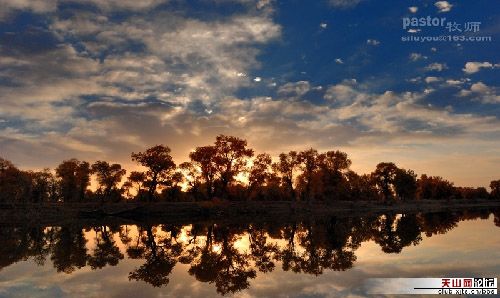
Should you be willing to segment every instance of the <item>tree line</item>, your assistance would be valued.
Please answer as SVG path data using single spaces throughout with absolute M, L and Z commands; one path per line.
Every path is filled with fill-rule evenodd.
M 500 180 L 490 181 L 490 193 L 483 187 L 457 187 L 441 177 L 422 174 L 419 178 L 412 170 L 400 168 L 391 162 L 380 162 L 372 173 L 360 175 L 350 169 L 351 161 L 346 153 L 338 150 L 319 152 L 312 148 L 298 152 L 281 153 L 275 161 L 268 153 L 255 154 L 253 149 L 249 148 L 246 140 L 232 136 L 219 135 L 212 145 L 198 147 L 189 154 L 189 161 L 176 165 L 172 157 L 170 147 L 158 144 L 141 152 L 131 153 L 131 158 L 146 170 L 132 171 L 127 175 L 127 171 L 119 164 L 99 160 L 92 164 L 76 159 L 65 160 L 53 171 L 46 169 L 42 171 L 23 171 L 7 160 L 0 157 L 0 203 L 84 202 L 155 201 L 198 201 L 219 199 L 230 200 L 294 201 L 321 202 L 329 203 L 337 201 L 376 201 L 387 202 L 429 199 L 442 200 L 465 199 L 500 199 Z M 94 176 L 98 187 L 93 192 L 89 187 Z

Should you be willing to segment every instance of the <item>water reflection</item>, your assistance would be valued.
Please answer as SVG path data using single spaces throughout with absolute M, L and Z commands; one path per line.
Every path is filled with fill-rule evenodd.
M 356 252 L 363 242 L 372 241 L 378 245 L 385 254 L 400 254 L 406 247 L 419 245 L 427 237 L 448 232 L 455 228 L 461 220 L 486 219 L 493 213 L 494 224 L 500 227 L 500 212 L 484 210 L 455 213 L 431 213 L 385 214 L 378 216 L 356 217 L 333 217 L 300 222 L 274 223 L 199 223 L 188 225 L 163 224 L 155 225 L 84 226 L 76 224 L 54 227 L 0 227 L 0 270 L 20 261 L 32 260 L 39 266 L 44 265 L 48 259 L 59 274 L 70 274 L 84 267 L 95 271 L 110 266 L 116 266 L 125 260 L 136 260 L 141 263 L 128 273 L 128 281 L 133 282 L 143 282 L 155 287 L 168 287 L 174 267 L 178 264 L 186 265 L 188 273 L 201 283 L 213 284 L 220 295 L 235 293 L 250 287 L 252 282 L 258 275 L 273 272 L 279 266 L 280 270 L 317 276 L 328 270 L 343 271 L 352 268 L 357 259 Z

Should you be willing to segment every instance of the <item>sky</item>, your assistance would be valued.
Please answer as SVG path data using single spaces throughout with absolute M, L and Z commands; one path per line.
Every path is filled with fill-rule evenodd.
M 190 150 L 213 142 L 218 133 L 245 138 L 256 152 L 278 153 L 314 147 L 320 151 L 344 150 L 353 161 L 352 170 L 368 174 L 381 161 L 393 161 L 399 166 L 416 172 L 442 176 L 460 186 L 488 186 L 491 180 L 500 179 L 500 60 L 500 11 L 497 1 L 407 1 L 339 0 L 300 1 L 246 0 L 108 0 L 0 0 L 0 155 L 23 169 L 53 168 L 63 160 L 74 157 L 89 161 L 104 160 L 121 163 L 128 169 L 135 168 L 129 154 L 157 144 L 169 145 L 176 163 L 186 161 Z M 434 26 L 429 22 L 411 18 L 436 18 L 440 25 Z

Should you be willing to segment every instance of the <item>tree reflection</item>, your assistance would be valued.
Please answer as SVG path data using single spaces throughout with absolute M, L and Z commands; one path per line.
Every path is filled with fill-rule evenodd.
M 78 268 L 86 267 L 87 261 L 87 240 L 84 235 L 82 228 L 75 226 L 64 226 L 55 229 L 54 236 L 54 241 L 51 259 L 55 268 L 56 268 L 58 272 L 71 273 Z
M 417 245 L 422 239 L 420 233 L 420 227 L 417 218 L 415 214 L 403 214 L 400 218 L 396 218 L 396 215 L 392 215 L 386 214 L 380 218 L 379 227 L 374 235 L 374 241 L 381 246 L 382 250 L 386 253 L 400 253 L 404 247 L 411 245 Z
M 120 251 L 116 244 L 115 240 L 113 238 L 113 234 L 106 225 L 99 227 L 94 227 L 95 234 L 95 238 L 96 246 L 92 254 L 88 256 L 88 265 L 93 269 L 99 269 L 104 267 L 107 265 L 116 266 L 120 260 L 124 258 L 124 255 Z
M 235 242 L 238 238 L 238 234 L 227 226 L 220 226 L 214 225 L 207 229 L 206 243 L 200 254 L 193 261 L 189 270 L 190 274 L 195 276 L 196 279 L 203 282 L 215 283 L 217 292 L 223 295 L 240 291 L 249 287 L 250 284 L 248 280 L 256 277 L 256 271 L 250 266 L 250 255 L 241 251 L 235 247 Z
M 469 210 L 461 212 L 386 214 L 380 216 L 348 217 L 335 216 L 300 222 L 266 224 L 262 223 L 242 224 L 207 224 L 177 225 L 173 224 L 129 226 L 103 226 L 85 227 L 74 225 L 67 225 L 59 227 L 0 227 L 0 270 L 17 262 L 31 260 L 41 266 L 49 256 L 57 272 L 71 273 L 86 266 L 94 271 L 109 266 L 116 266 L 124 258 L 143 260 L 142 264 L 128 274 L 129 280 L 142 281 L 154 287 L 168 286 L 173 269 L 178 262 L 189 266 L 188 273 L 200 282 L 212 284 L 220 295 L 233 294 L 250 287 L 251 280 L 259 274 L 272 273 L 276 268 L 297 273 L 319 275 L 328 270 L 349 270 L 357 260 L 356 251 L 363 242 L 373 240 L 386 253 L 400 253 L 408 246 L 420 244 L 423 240 L 422 235 L 429 237 L 438 234 L 443 234 L 455 228 L 460 220 L 488 219 L 493 212 L 486 210 Z M 493 213 L 493 223 L 500 227 L 500 213 L 496 209 Z
M 150 284 L 154 287 L 159 287 L 166 286 L 169 282 L 169 276 L 177 261 L 177 259 L 181 252 L 182 247 L 182 243 L 173 243 L 176 235 L 172 230 L 166 229 L 170 234 L 166 236 L 157 236 L 152 226 L 147 226 L 142 228 L 138 237 L 142 243 L 136 242 L 135 248 L 126 250 L 131 258 L 144 258 L 146 261 L 142 266 L 129 273 L 129 280 L 143 281 Z

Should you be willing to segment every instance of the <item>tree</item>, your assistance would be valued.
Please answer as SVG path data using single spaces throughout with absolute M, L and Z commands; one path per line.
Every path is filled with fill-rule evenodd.
M 298 154 L 298 159 L 301 165 L 302 169 L 302 174 L 300 178 L 304 182 L 305 186 L 304 194 L 304 198 L 309 201 L 311 197 L 312 179 L 313 181 L 314 174 L 318 167 L 319 156 L 317 150 L 310 148 L 310 149 L 303 151 Z
M 394 186 L 397 197 L 402 200 L 410 200 L 415 198 L 417 189 L 417 182 L 416 178 L 417 176 L 412 170 L 396 169 L 396 174 L 394 178 Z
M 199 167 L 193 162 L 184 162 L 179 165 L 179 168 L 188 186 L 188 190 L 193 196 L 195 200 L 199 200 L 202 195 L 201 191 L 202 181 L 202 173 Z
M 217 150 L 215 146 L 205 146 L 201 147 L 197 147 L 194 151 L 189 154 L 189 156 L 194 166 L 198 167 L 201 171 L 201 175 L 205 183 L 208 199 L 212 200 L 214 192 L 214 183 L 217 171 L 216 156 Z M 195 175 L 196 171 L 194 168 L 191 168 L 191 172 Z
M 281 177 L 282 185 L 284 185 L 292 200 L 295 200 L 295 191 L 293 186 L 294 172 L 298 168 L 299 162 L 298 155 L 296 151 L 291 151 L 287 154 L 282 152 L 279 156 L 279 161 L 272 164 L 272 168 L 275 173 L 280 177 Z
M 490 196 L 492 199 L 496 199 L 496 200 L 500 199 L 500 180 L 494 180 L 490 182 L 490 187 L 491 189 Z
M 71 159 L 62 162 L 56 169 L 56 174 L 59 179 L 60 190 L 62 198 L 66 202 L 73 202 L 80 201 L 80 202 L 84 200 L 86 190 L 90 183 L 90 173 L 91 171 L 89 163 L 84 161 L 80 161 L 76 159 Z
M 4 159 L 0 157 L 0 202 L 24 202 L 28 199 L 31 194 L 31 178 L 29 174 L 16 168 L 11 162 Z
M 250 188 L 253 188 L 263 186 L 267 183 L 271 175 L 269 171 L 272 161 L 270 154 L 263 153 L 257 155 L 253 162 L 252 166 L 250 170 L 249 180 L 249 184 Z
M 347 198 L 348 196 L 347 192 L 348 190 L 347 180 L 345 175 L 352 163 L 345 152 L 343 152 L 336 150 L 338 151 L 329 151 L 318 156 L 318 166 L 320 170 L 320 184 L 321 182 L 320 191 L 325 199 L 340 198 Z
M 113 191 L 117 192 L 117 184 L 121 182 L 122 178 L 126 173 L 126 170 L 122 168 L 120 164 L 110 164 L 105 161 L 96 161 L 91 168 L 92 173 L 96 174 L 99 185 L 99 191 L 102 200 L 109 199 Z
M 390 162 L 381 162 L 376 166 L 376 170 L 371 174 L 377 186 L 381 192 L 383 197 L 386 201 L 393 197 L 394 180 L 398 169 L 394 163 Z
M 455 195 L 456 191 L 452 183 L 438 176 L 428 176 L 423 174 L 417 182 L 417 197 L 420 199 L 430 199 L 441 200 L 445 199 L 447 200 L 453 198 Z
M 130 189 L 135 187 L 136 194 L 136 198 L 140 198 L 143 193 L 143 189 L 146 178 L 146 174 L 143 172 L 135 171 L 131 171 L 127 179 L 127 185 Z
M 165 182 L 171 178 L 171 175 L 176 166 L 170 154 L 171 151 L 169 147 L 162 145 L 157 145 L 148 149 L 144 152 L 132 153 L 132 160 L 137 162 L 148 169 L 146 174 L 148 185 L 148 201 L 152 201 L 155 195 L 157 187 L 160 182 Z
M 215 146 L 215 160 L 214 158 L 217 173 L 221 182 L 221 189 L 223 197 L 227 197 L 228 191 L 228 185 L 233 182 L 235 177 L 246 168 L 247 163 L 247 159 L 252 157 L 254 153 L 252 149 L 247 148 L 247 141 L 236 137 L 230 136 L 220 135 L 216 137 Z
M 259 199 L 266 199 L 270 198 L 276 200 L 276 196 L 279 196 L 279 191 L 278 187 L 279 181 L 275 174 L 271 171 L 272 161 L 271 157 L 268 153 L 263 153 L 256 156 L 250 169 L 249 180 L 250 199 L 258 198 Z
M 366 174 L 360 176 L 360 175 L 351 170 L 346 173 L 346 176 L 348 181 L 349 191 L 349 195 L 351 200 L 369 200 L 367 201 L 377 200 L 379 197 L 378 192 L 371 176 Z
M 44 169 L 43 171 L 37 172 L 28 172 L 31 178 L 32 190 L 31 196 L 33 202 L 38 202 L 57 201 L 57 183 L 54 176 L 49 169 Z

